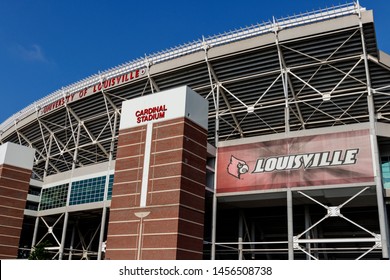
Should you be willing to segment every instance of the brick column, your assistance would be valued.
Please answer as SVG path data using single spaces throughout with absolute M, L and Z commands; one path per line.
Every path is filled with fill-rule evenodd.
M 144 97 L 139 104 L 144 104 L 141 110 L 148 116 L 160 108 L 164 108 L 164 114 L 159 114 L 159 119 L 133 127 L 120 129 L 118 143 L 115 174 L 108 232 L 106 259 L 202 259 L 203 251 L 204 200 L 206 176 L 207 138 L 207 125 L 197 119 L 196 113 L 192 114 L 192 110 L 199 110 L 207 121 L 207 102 L 187 87 L 183 87 L 175 90 Z M 189 112 L 185 105 L 195 97 L 199 104 L 191 102 L 194 107 Z M 189 96 L 180 101 L 175 98 L 176 94 Z M 130 100 L 137 113 L 138 103 Z M 124 110 L 121 117 L 132 117 L 131 113 L 126 115 Z M 180 109 L 180 114 L 174 113 L 175 109 Z M 166 102 L 168 97 L 174 103 Z
M 29 148 L 11 143 L 6 143 L 0 147 L 0 259 L 13 259 L 17 258 L 20 236 L 23 223 L 24 211 L 26 203 L 34 155 L 34 150 Z

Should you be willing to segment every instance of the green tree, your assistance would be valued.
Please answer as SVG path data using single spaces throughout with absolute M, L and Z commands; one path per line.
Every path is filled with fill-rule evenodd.
M 31 260 L 47 260 L 51 259 L 50 253 L 44 248 L 50 246 L 50 244 L 48 241 L 44 241 L 35 246 L 31 252 L 28 259 Z

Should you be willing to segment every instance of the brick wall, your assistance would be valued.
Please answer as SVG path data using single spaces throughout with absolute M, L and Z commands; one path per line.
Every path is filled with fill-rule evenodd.
M 22 227 L 24 214 L 31 174 L 31 170 L 24 169 L 9 165 L 5 164 L 0 165 L 0 259 L 13 259 L 17 257 L 20 235 Z
M 202 259 L 203 246 L 204 201 L 206 177 L 207 135 L 205 129 L 185 118 L 178 118 L 153 124 L 150 152 L 149 173 L 147 188 L 146 207 L 140 207 L 140 201 L 147 125 L 121 130 L 119 134 L 115 174 L 108 232 L 106 259 Z M 141 212 L 149 214 L 141 220 L 136 214 Z

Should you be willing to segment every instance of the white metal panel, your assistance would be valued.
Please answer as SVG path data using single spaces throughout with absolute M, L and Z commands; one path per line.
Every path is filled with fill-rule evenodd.
M 36 150 L 31 148 L 24 146 L 19 145 L 9 142 L 0 146 L 0 165 L 5 164 L 11 165 L 17 167 L 26 169 L 31 170 L 33 166 L 34 155 Z
M 180 87 L 137 98 L 124 102 L 122 106 L 122 114 L 120 126 L 120 129 L 124 129 L 157 122 L 169 120 L 181 117 L 186 117 L 198 124 L 207 129 L 208 117 L 208 101 L 186 86 Z

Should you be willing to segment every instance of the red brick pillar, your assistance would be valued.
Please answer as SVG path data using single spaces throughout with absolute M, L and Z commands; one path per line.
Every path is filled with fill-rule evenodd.
M 123 104 L 121 126 L 118 142 L 115 174 L 108 232 L 106 258 L 111 259 L 202 259 L 203 250 L 204 201 L 206 177 L 207 137 L 207 101 L 187 87 L 179 88 L 128 101 Z M 134 122 L 125 123 L 132 118 Z
M 20 236 L 23 223 L 24 211 L 26 203 L 35 150 L 29 148 L 11 143 L 6 143 L 0 147 L 0 259 L 13 259 L 17 258 Z

